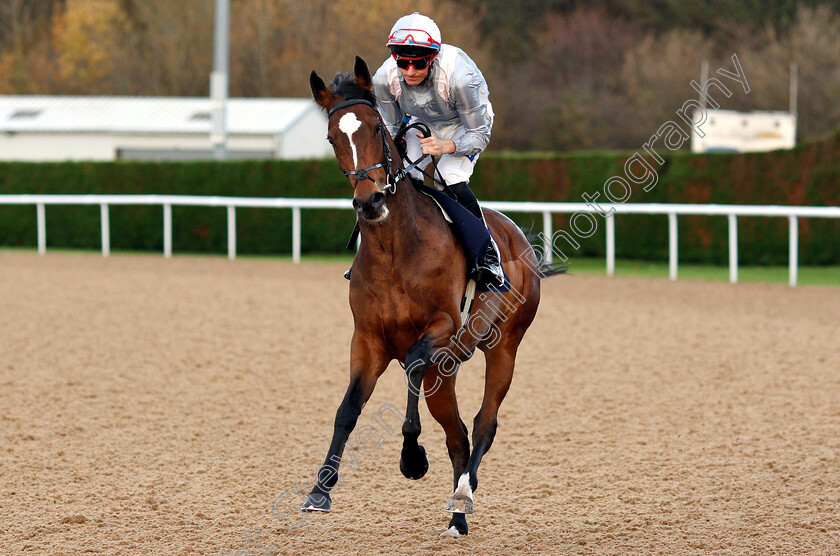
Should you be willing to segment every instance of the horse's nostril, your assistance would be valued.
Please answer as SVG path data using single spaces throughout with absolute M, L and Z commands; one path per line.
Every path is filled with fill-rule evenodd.
M 367 196 L 366 200 L 362 200 L 357 197 L 353 197 L 352 204 L 357 213 L 362 214 L 369 218 L 375 217 L 380 211 L 385 204 L 386 196 L 383 192 L 376 191 Z
M 370 198 L 369 203 L 373 208 L 378 208 L 384 203 L 385 199 L 385 194 L 381 192 L 375 192 Z

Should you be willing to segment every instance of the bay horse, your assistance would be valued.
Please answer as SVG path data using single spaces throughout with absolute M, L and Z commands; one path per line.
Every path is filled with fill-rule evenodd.
M 411 186 L 396 147 L 377 110 L 369 69 L 364 61 L 357 56 L 353 73 L 338 74 L 329 88 L 313 70 L 309 83 L 316 103 L 329 113 L 328 136 L 339 164 L 353 187 L 353 206 L 357 212 L 362 240 L 353 263 L 348 296 L 355 325 L 351 344 L 349 385 L 336 413 L 332 439 L 317 481 L 301 508 L 306 511 L 331 511 L 330 489 L 336 484 L 339 463 L 350 435 L 379 378 L 394 358 L 405 367 L 408 390 L 400 468 L 404 476 L 416 480 L 424 476 L 429 466 L 424 447 L 417 442 L 421 431 L 418 407 L 419 397 L 424 397 L 431 414 L 443 428 L 454 474 L 454 491 L 446 511 L 452 513 L 449 529 L 440 536 L 456 537 L 469 533 L 465 514 L 472 513 L 479 463 L 492 445 L 497 426 L 497 413 L 511 383 L 517 350 L 525 333 L 535 317 L 540 298 L 540 278 L 563 271 L 540 263 L 526 237 L 514 223 L 496 211 L 484 209 L 485 219 L 498 246 L 510 287 L 509 292 L 488 292 L 477 296 L 468 322 L 462 326 L 460 305 L 467 283 L 466 259 L 461 244 L 436 204 Z M 468 431 L 459 414 L 455 390 L 456 371 L 459 363 L 469 358 L 477 347 L 484 352 L 486 362 L 484 400 L 473 422 L 471 451 Z

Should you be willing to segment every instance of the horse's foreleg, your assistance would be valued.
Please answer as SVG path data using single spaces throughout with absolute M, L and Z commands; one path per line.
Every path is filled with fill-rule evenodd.
M 426 396 L 425 400 L 432 416 L 443 427 L 446 437 L 446 444 L 453 468 L 454 483 L 457 487 L 458 478 L 465 472 L 470 454 L 470 446 L 467 428 L 461 419 L 459 414 L 455 388 L 455 376 L 440 378 L 437 367 L 433 367 L 426 375 L 424 383 L 425 391 L 434 393 Z M 449 523 L 449 529 L 441 536 L 456 537 L 469 533 L 465 513 L 454 513 Z
M 418 444 L 418 438 L 421 432 L 421 427 L 418 406 L 421 385 L 431 360 L 432 349 L 429 340 L 424 337 L 410 348 L 406 354 L 405 365 L 406 380 L 408 388 L 408 394 L 406 416 L 402 429 L 404 440 L 400 462 L 400 470 L 405 477 L 416 480 L 422 478 L 428 470 L 428 460 L 424 447 Z
M 477 471 L 483 457 L 491 447 L 496 433 L 498 410 L 510 386 L 513 374 L 517 344 L 511 345 L 499 345 L 485 354 L 487 362 L 484 399 L 481 407 L 475 418 L 472 435 L 472 451 L 464 473 L 459 477 L 447 511 L 467 513 L 473 513 L 473 493 L 478 486 Z
M 353 344 L 351 348 L 351 380 L 344 397 L 336 413 L 333 436 L 325 461 L 319 471 L 315 485 L 302 506 L 302 510 L 329 512 L 331 507 L 330 491 L 338 482 L 338 470 L 347 440 L 355 427 L 364 405 L 371 396 L 378 378 L 387 366 L 387 362 L 378 350 L 372 350 L 370 346 L 360 341 L 354 336 Z

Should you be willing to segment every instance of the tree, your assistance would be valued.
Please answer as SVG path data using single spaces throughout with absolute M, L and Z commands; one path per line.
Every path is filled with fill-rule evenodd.
M 123 51 L 121 42 L 128 29 L 128 23 L 117 0 L 69 0 L 65 10 L 57 13 L 54 19 L 53 30 L 54 43 L 58 52 L 58 67 L 59 75 L 64 81 L 68 92 L 91 94 L 101 94 L 110 90 L 108 83 L 115 69 L 115 53 Z
M 137 94 L 184 96 L 206 96 L 209 92 L 209 76 L 212 69 L 214 0 L 127 0 L 132 20 L 132 43 L 130 47 L 130 55 L 124 62 L 130 76 L 129 87 Z
M 0 50 L 9 50 L 20 52 L 32 46 L 41 32 L 48 27 L 55 11 L 63 5 L 63 0 L 3 0 L 0 4 Z

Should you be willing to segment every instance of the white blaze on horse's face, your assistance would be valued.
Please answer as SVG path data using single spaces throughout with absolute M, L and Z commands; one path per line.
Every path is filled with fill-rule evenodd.
M 339 122 L 339 129 L 347 135 L 352 149 L 354 167 L 354 171 L 358 166 L 357 155 L 357 149 L 353 141 L 352 136 L 360 127 L 362 123 L 353 112 L 348 112 L 342 116 Z

